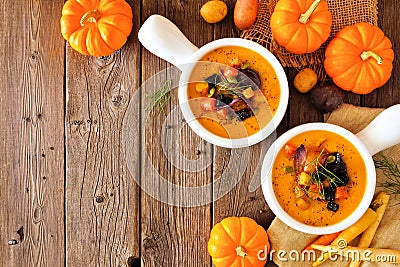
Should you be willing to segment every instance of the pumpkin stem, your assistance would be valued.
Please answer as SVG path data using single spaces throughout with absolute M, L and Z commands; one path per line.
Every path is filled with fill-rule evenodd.
M 86 21 L 93 23 L 96 23 L 99 18 L 100 20 L 100 16 L 101 16 L 98 10 L 97 9 L 86 12 L 84 15 L 83 15 L 80 21 L 80 25 L 83 26 Z
M 364 51 L 360 56 L 363 61 L 365 61 L 369 59 L 370 57 L 374 58 L 377 62 L 377 64 L 382 64 L 383 62 L 383 60 L 376 52 L 372 51 Z
M 308 22 L 309 18 L 315 10 L 319 4 L 322 0 L 315 0 L 308 9 L 305 13 L 301 14 L 300 19 L 299 17 L 299 22 L 303 24 L 306 24 Z
M 237 256 L 245 258 L 247 255 L 247 254 L 242 246 L 238 246 L 235 250 L 237 254 Z

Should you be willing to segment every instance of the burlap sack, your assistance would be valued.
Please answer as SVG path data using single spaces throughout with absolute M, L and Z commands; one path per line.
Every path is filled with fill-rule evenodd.
M 400 249 L 400 240 L 397 235 L 400 231 L 400 197 L 391 196 L 389 204 L 372 242 L 371 247 L 380 248 L 385 248 Z M 347 129 L 354 133 L 358 132 L 371 122 L 384 109 L 379 109 L 353 106 L 348 104 L 343 104 L 331 114 L 326 117 L 327 122 L 338 125 Z M 300 251 L 308 244 L 314 240 L 317 236 L 299 232 L 287 226 L 279 219 L 275 218 L 268 230 L 268 234 L 271 242 L 271 248 L 275 251 L 284 250 L 288 252 L 293 251 Z M 283 266 L 292 267 L 290 266 L 302 267 L 310 266 L 312 262 L 306 261 L 296 261 L 286 260 L 290 257 L 287 255 L 280 258 L 275 252 L 273 260 L 278 266 L 285 267 Z M 400 162 L 400 144 L 381 152 L 387 157 L 393 159 L 397 162 Z M 347 266 L 345 259 L 334 262 L 330 261 L 325 262 L 322 266 Z M 379 170 L 377 170 L 377 184 L 380 184 L 386 180 L 386 176 Z M 364 262 L 362 267 L 373 266 L 394 266 L 386 262 L 378 264 Z M 375 193 L 381 192 L 384 188 L 377 186 Z M 357 246 L 358 240 L 356 240 L 350 244 Z
M 270 25 L 270 17 L 274 10 L 276 4 L 279 0 L 260 0 L 258 13 L 256 22 L 252 27 L 242 32 L 241 37 L 247 39 L 257 42 L 264 46 L 277 56 L 281 63 L 285 67 L 293 67 L 299 69 L 306 67 L 310 67 L 316 71 L 320 80 L 324 81 L 326 75 L 324 71 L 323 64 L 325 48 L 329 42 L 336 34 L 340 30 L 344 27 L 350 25 L 360 22 L 368 22 L 376 26 L 378 17 L 377 4 L 377 0 L 326 0 L 333 18 L 331 34 L 327 41 L 316 51 L 312 53 L 300 55 L 293 54 L 289 52 L 283 47 L 274 41 Z

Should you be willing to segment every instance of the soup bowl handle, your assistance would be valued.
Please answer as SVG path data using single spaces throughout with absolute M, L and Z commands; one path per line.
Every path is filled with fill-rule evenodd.
M 178 27 L 165 17 L 158 15 L 152 15 L 144 22 L 138 33 L 139 40 L 144 47 L 152 53 L 176 66 L 182 70 L 182 65 L 190 62 L 190 59 L 194 52 L 198 50 L 196 46 L 192 44 L 178 28 Z
M 364 144 L 368 149 L 371 155 L 374 155 L 379 152 L 385 149 L 400 143 L 400 104 L 397 104 L 388 108 L 382 112 L 366 127 L 358 133 L 356 135 Z

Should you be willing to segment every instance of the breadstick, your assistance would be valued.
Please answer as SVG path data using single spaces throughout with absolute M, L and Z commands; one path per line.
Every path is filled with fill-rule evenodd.
M 359 242 L 358 247 L 361 248 L 368 248 L 370 245 L 384 214 L 389 202 L 390 196 L 388 193 L 384 192 L 380 192 L 372 203 L 371 208 L 376 211 L 377 215 L 377 219 L 364 231 Z M 356 267 L 360 266 L 361 262 L 362 261 L 352 260 L 350 263 L 349 267 Z
M 331 243 L 332 243 L 333 240 L 339 236 L 340 232 L 336 232 L 338 233 L 326 234 L 319 237 L 311 243 L 304 248 L 303 251 L 306 250 L 313 250 L 311 246 L 312 244 L 321 245 L 327 245 Z
M 338 245 L 342 247 L 342 243 L 346 243 L 347 244 L 349 243 L 355 238 L 363 232 L 376 220 L 377 216 L 376 212 L 369 208 L 368 208 L 365 214 L 354 224 L 348 228 L 343 231 L 331 244 L 333 246 L 338 246 Z M 314 267 L 318 266 L 324 262 L 329 258 L 329 254 L 325 253 L 323 259 L 318 259 L 311 265 Z

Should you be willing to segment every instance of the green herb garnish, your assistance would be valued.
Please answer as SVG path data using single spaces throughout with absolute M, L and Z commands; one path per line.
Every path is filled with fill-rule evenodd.
M 217 91 L 225 95 L 239 96 L 241 94 L 243 90 L 247 89 L 250 86 L 248 85 L 243 84 L 243 81 L 239 81 L 235 78 L 231 76 L 226 77 L 221 73 L 219 73 L 221 80 L 220 82 L 216 84 L 216 87 Z
M 385 188 L 388 192 L 388 193 L 397 195 L 400 194 L 400 163 L 396 163 L 393 159 L 388 159 L 385 155 L 381 154 L 374 159 L 375 167 L 381 170 L 386 177 L 386 181 L 383 182 L 378 184 L 380 186 Z
M 171 96 L 172 85 L 172 81 L 173 80 L 169 79 L 164 82 L 164 84 L 157 91 L 152 94 L 148 96 L 150 102 L 149 103 L 146 107 L 145 109 L 146 111 L 150 111 L 154 109 L 158 110 L 160 112 L 164 112 L 166 106 L 170 100 Z
M 291 166 L 285 166 L 284 169 L 285 173 L 290 173 L 294 172 L 294 168 Z
M 322 181 L 326 180 L 331 184 L 332 184 L 336 187 L 338 186 L 336 182 L 342 182 L 340 178 L 335 174 L 331 171 L 326 168 L 320 161 L 321 158 L 324 153 L 325 149 L 322 149 L 318 156 L 314 159 L 305 165 L 305 166 L 309 167 L 311 171 L 310 172 L 309 174 L 311 178 L 308 185 L 309 189 L 306 188 L 306 186 L 301 186 L 307 195 L 309 195 L 309 193 L 316 194 L 314 193 L 320 194 L 323 199 L 324 197 L 324 187 L 322 183 Z M 313 184 L 316 184 L 318 192 L 310 189 L 316 189 L 309 186 Z M 327 159 L 328 161 L 329 157 L 329 155 Z

